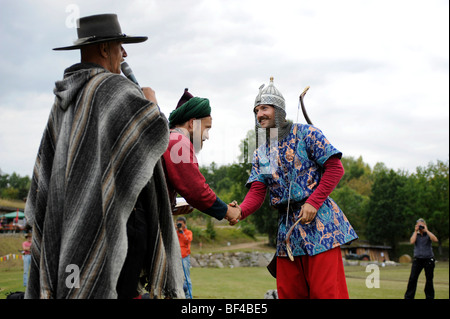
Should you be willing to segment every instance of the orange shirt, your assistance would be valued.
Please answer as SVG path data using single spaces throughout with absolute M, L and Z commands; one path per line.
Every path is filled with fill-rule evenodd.
M 191 231 L 186 228 L 185 228 L 182 233 L 177 230 L 178 239 L 180 244 L 182 258 L 184 258 L 190 255 L 190 247 L 193 236 L 192 231 Z

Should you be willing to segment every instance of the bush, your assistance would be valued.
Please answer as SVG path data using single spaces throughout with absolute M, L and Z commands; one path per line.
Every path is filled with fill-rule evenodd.
M 2 189 L 0 193 L 1 197 L 7 199 L 18 199 L 19 197 L 19 190 L 15 188 L 11 187 L 3 189 Z
M 207 220 L 206 231 L 207 236 L 212 240 L 214 240 L 216 238 L 217 234 L 215 230 L 214 229 L 214 225 L 211 217 L 210 216 Z
M 248 236 L 252 238 L 255 238 L 256 232 L 256 228 L 254 224 L 250 224 L 250 223 L 243 222 L 241 226 L 242 232 Z

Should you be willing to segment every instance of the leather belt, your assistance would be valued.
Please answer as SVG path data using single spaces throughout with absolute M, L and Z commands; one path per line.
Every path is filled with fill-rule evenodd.
M 306 198 L 302 200 L 297 202 L 292 201 L 289 205 L 289 213 L 293 213 L 300 210 L 301 208 L 305 203 L 307 199 L 308 198 Z M 287 204 L 283 204 L 276 207 L 280 215 L 281 214 L 285 214 L 287 210 Z

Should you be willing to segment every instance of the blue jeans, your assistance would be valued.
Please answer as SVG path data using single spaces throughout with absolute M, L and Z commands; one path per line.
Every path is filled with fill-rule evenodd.
M 190 276 L 190 255 L 186 256 L 188 257 L 182 258 L 182 264 L 184 272 L 185 279 L 183 284 L 183 288 L 185 293 L 186 299 L 192 299 L 192 284 Z
M 25 287 L 27 286 L 29 270 L 30 268 L 31 259 L 31 255 L 23 255 L 24 268 L 23 277 L 23 286 Z

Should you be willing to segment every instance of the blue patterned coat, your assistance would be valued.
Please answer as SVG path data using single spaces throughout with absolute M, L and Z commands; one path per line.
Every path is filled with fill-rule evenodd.
M 263 183 L 269 188 L 271 205 L 275 207 L 287 204 L 289 196 L 289 186 L 292 181 L 291 194 L 291 201 L 299 202 L 309 197 L 318 186 L 323 172 L 323 164 L 333 155 L 342 155 L 326 138 L 321 130 L 311 125 L 293 124 L 288 136 L 279 141 L 275 139 L 260 146 L 254 153 L 251 173 L 246 185 L 258 180 Z M 329 196 L 318 211 L 316 216 L 311 223 L 304 225 L 298 223 L 290 238 L 291 248 L 294 256 L 307 255 L 315 255 L 351 241 L 358 238 L 353 228 L 344 214 L 336 203 Z M 299 209 L 294 214 L 290 214 L 286 225 L 286 214 L 281 214 L 279 220 L 279 228 L 277 240 L 277 256 L 286 256 L 286 234 L 296 220 L 294 216 L 299 215 Z

